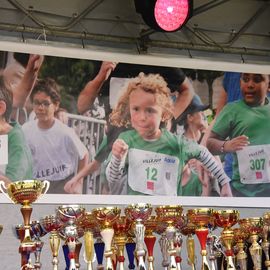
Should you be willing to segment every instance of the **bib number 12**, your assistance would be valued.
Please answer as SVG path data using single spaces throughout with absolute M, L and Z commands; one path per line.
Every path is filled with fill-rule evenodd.
M 158 172 L 157 168 L 153 168 L 149 167 L 145 169 L 146 171 L 147 176 L 147 180 L 150 180 L 157 181 L 157 172 Z

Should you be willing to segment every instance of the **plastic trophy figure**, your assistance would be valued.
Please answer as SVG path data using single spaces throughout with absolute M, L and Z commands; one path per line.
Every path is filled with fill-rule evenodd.
M 263 229 L 263 240 L 261 244 L 263 250 L 265 255 L 265 267 L 268 269 L 266 270 L 270 270 L 270 265 L 269 250 L 270 244 L 268 240 L 268 237 L 270 225 L 270 212 L 266 212 L 265 214 L 264 212 L 263 219 L 264 224 Z
M 236 270 L 235 266 L 233 262 L 233 258 L 234 254 L 233 255 L 232 245 L 234 238 L 234 233 L 231 227 L 236 224 L 239 218 L 239 211 L 235 210 L 228 209 L 226 210 L 222 210 L 214 211 L 213 216 L 214 214 L 215 220 L 215 224 L 220 227 L 224 229 L 223 230 L 221 234 L 221 238 L 222 242 L 225 247 L 225 253 L 227 262 L 226 265 L 226 270 Z
M 193 236 L 195 233 L 195 225 L 188 220 L 186 216 L 182 216 L 187 220 L 187 222 L 181 229 L 181 233 L 186 236 L 187 236 L 186 241 L 186 245 L 188 256 L 188 263 L 191 267 L 191 270 L 195 270 L 195 263 L 196 259 L 195 252 L 195 241 Z
M 244 229 L 238 228 L 234 228 L 234 242 L 236 243 L 237 251 L 236 258 L 237 270 L 239 267 L 239 270 L 247 270 L 247 255 L 244 249 L 245 247 L 245 242 L 249 235 L 249 233 Z
M 21 254 L 21 267 L 28 263 L 24 261 L 25 253 L 35 252 L 36 248 L 35 242 L 31 239 L 30 232 L 30 221 L 32 210 L 31 204 L 35 202 L 41 195 L 47 192 L 50 184 L 48 181 L 32 180 L 21 180 L 23 181 L 18 181 L 10 183 L 6 189 L 4 181 L 0 181 L 0 188 L 1 192 L 7 196 L 13 203 L 20 204 L 22 205 L 21 210 L 24 222 L 24 237 L 20 244 L 19 251 Z
M 189 209 L 187 213 L 188 218 L 190 222 L 194 223 L 196 227 L 195 232 L 197 236 L 201 246 L 202 264 L 201 270 L 210 270 L 210 268 L 207 259 L 207 254 L 206 245 L 208 233 L 208 229 L 209 225 L 214 223 L 213 213 L 213 209 L 207 208 L 200 208 L 196 209 Z
M 259 244 L 258 242 L 259 236 L 262 232 L 263 228 L 263 221 L 261 217 L 254 217 L 242 220 L 238 222 L 241 228 L 246 229 L 249 233 L 249 241 L 251 242 L 251 246 L 249 247 L 249 251 L 252 259 L 253 265 L 253 270 L 261 270 L 262 258 L 262 248 Z
M 167 238 L 169 242 L 169 247 L 168 252 L 170 257 L 170 261 L 169 270 L 174 269 L 181 270 L 179 267 L 180 265 L 176 263 L 176 249 L 174 244 L 174 240 L 176 232 L 177 228 L 176 230 L 175 224 L 180 222 L 178 221 L 183 219 L 182 214 L 182 210 L 183 210 L 182 206 L 176 205 L 169 205 L 165 206 L 162 206 L 156 207 L 155 212 L 156 210 L 157 217 L 159 221 L 167 223 L 167 228 L 166 226 L 165 233 Z
M 58 270 L 59 259 L 58 259 L 60 244 L 61 241 L 58 231 L 63 225 L 60 221 L 61 220 L 57 219 L 55 215 L 48 215 L 46 216 L 40 220 L 40 222 L 42 226 L 47 233 L 50 233 L 49 242 L 50 240 L 50 247 L 53 259 L 52 260 L 53 270 Z
M 93 209 L 92 213 L 101 226 L 100 234 L 105 245 L 105 250 L 104 254 L 106 259 L 106 264 L 105 269 L 108 270 L 113 270 L 113 265 L 112 258 L 113 254 L 112 249 L 112 242 L 114 234 L 114 230 L 112 227 L 114 222 L 119 218 L 121 211 L 122 210 L 117 207 L 106 207 L 102 208 L 99 208 Z
M 78 236 L 78 230 L 77 225 L 84 215 L 85 211 L 85 208 L 80 205 L 61 205 L 63 206 L 59 206 L 56 210 L 56 214 L 60 221 L 64 224 L 62 228 L 61 229 L 62 235 L 66 238 L 66 242 L 68 247 L 69 269 L 70 270 L 75 270 L 79 267 L 78 263 L 76 267 L 76 257 L 78 257 L 76 253 L 76 244 Z
M 44 242 L 41 241 L 40 237 L 41 237 L 45 236 L 47 232 L 43 229 L 39 221 L 32 221 L 31 224 L 31 228 L 32 236 L 34 239 L 36 246 L 36 251 L 34 252 L 35 256 L 35 261 L 34 265 L 36 270 L 40 270 L 41 268 L 41 263 L 40 259 L 42 248 L 43 248 Z
M 157 220 L 156 216 L 152 216 L 144 222 L 144 224 L 146 228 L 144 240 L 145 244 L 147 248 L 148 256 L 148 270 L 154 270 L 154 256 L 153 256 L 155 241 L 156 243 L 156 238 L 153 234 L 153 232 L 156 228 L 157 224 Z
M 117 219 L 113 225 L 115 235 L 114 238 L 114 242 L 117 248 L 117 260 L 119 264 L 119 270 L 124 270 L 124 262 L 125 260 L 124 255 L 124 251 L 125 245 L 127 241 L 127 234 L 130 228 L 131 224 L 131 222 L 124 216 L 122 216 Z
M 135 253 L 137 260 L 138 264 L 137 269 L 141 270 L 145 270 L 146 268 L 145 264 L 144 259 L 146 252 L 144 248 L 144 241 L 145 227 L 143 223 L 144 221 L 148 219 L 151 214 L 152 210 L 152 206 L 149 204 L 144 204 L 142 203 L 138 204 L 132 204 L 126 207 L 125 209 L 125 213 L 129 220 L 135 221 L 135 228 L 134 232 L 136 239 L 136 248 Z

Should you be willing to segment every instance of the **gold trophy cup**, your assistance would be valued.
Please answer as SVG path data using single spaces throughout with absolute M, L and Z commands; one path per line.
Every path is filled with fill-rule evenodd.
M 117 207 L 104 207 L 102 208 L 97 208 L 92 210 L 93 215 L 95 218 L 99 223 L 101 227 L 100 234 L 105 245 L 105 250 L 104 254 L 106 258 L 106 270 L 113 270 L 113 264 L 112 257 L 113 259 L 112 243 L 114 232 L 113 225 L 115 221 L 119 218 L 121 211 L 121 209 Z
M 136 239 L 136 247 L 135 254 L 137 259 L 138 265 L 137 269 L 144 270 L 146 269 L 144 259 L 146 252 L 144 248 L 144 243 L 145 227 L 143 223 L 150 217 L 152 210 L 152 206 L 149 204 L 139 203 L 137 204 L 132 204 L 128 205 L 125 209 L 125 213 L 128 219 L 135 221 L 135 227 L 134 232 Z
M 42 226 L 46 232 L 50 233 L 50 237 L 49 238 L 51 251 L 53 259 L 52 260 L 53 270 L 58 270 L 59 259 L 58 259 L 60 244 L 61 240 L 58 231 L 63 225 L 63 223 L 61 223 L 59 219 L 57 219 L 55 215 L 48 215 L 41 219 L 40 222 Z
M 168 252 L 170 257 L 170 261 L 169 270 L 171 269 L 175 269 L 180 270 L 180 266 L 176 261 L 176 256 L 177 254 L 174 241 L 176 232 L 176 226 L 175 228 L 176 223 L 180 223 L 180 221 L 178 221 L 183 219 L 182 214 L 183 209 L 182 206 L 178 205 L 165 205 L 167 206 L 162 206 L 156 207 L 155 212 L 156 210 L 157 217 L 159 221 L 167 223 L 167 228 L 165 229 L 165 233 L 167 238 L 169 242 L 169 247 Z
M 41 195 L 47 193 L 50 183 L 46 180 L 42 181 L 38 180 L 23 180 L 19 181 L 13 182 L 6 187 L 4 182 L 0 180 L 0 188 L 1 192 L 9 198 L 13 203 L 22 205 L 21 210 L 24 222 L 24 230 L 25 228 L 24 238 L 21 243 L 20 247 L 20 251 L 25 252 L 23 251 L 28 251 L 32 252 L 35 251 L 35 242 L 31 240 L 30 231 L 30 219 L 32 211 L 31 204 L 35 202 Z
M 264 212 L 263 219 L 264 224 L 263 229 L 263 240 L 261 244 L 263 250 L 266 258 L 264 264 L 265 262 L 265 268 L 266 266 L 267 270 L 270 270 L 270 263 L 269 252 L 270 244 L 268 240 L 268 236 L 270 228 L 270 212 L 266 212 L 265 214 Z
M 202 264 L 201 270 L 210 270 L 210 268 L 207 259 L 207 254 L 206 245 L 208 233 L 208 226 L 214 224 L 213 209 L 209 208 L 199 208 L 197 209 L 189 209 L 187 213 L 188 220 L 196 226 L 195 231 L 195 233 L 197 236 L 201 246 Z
M 245 242 L 249 235 L 249 234 L 247 231 L 240 228 L 234 228 L 234 241 L 236 245 L 237 249 L 236 260 L 236 262 L 240 270 L 247 270 L 247 255 L 245 251 Z
M 221 239 L 225 247 L 225 253 L 227 261 L 227 265 L 226 269 L 229 270 L 236 270 L 236 268 L 233 262 L 233 258 L 234 254 L 233 255 L 232 245 L 234 238 L 234 232 L 231 228 L 232 226 L 236 224 L 239 218 L 239 211 L 230 209 L 226 209 L 228 210 L 220 210 L 214 211 L 213 216 L 214 214 L 215 220 L 215 224 L 219 227 L 223 228 L 223 230 L 221 234 Z
M 92 270 L 93 268 L 92 263 L 94 256 L 94 235 L 99 230 L 97 221 L 92 213 L 93 212 L 85 212 L 85 214 L 81 220 L 78 225 L 82 228 L 84 229 L 84 240 L 85 248 L 84 255 L 84 259 L 87 264 L 87 270 Z
M 260 217 L 251 217 L 253 218 L 241 219 L 237 222 L 239 223 L 241 229 L 248 231 L 249 235 L 249 241 L 251 242 L 251 246 L 249 247 L 249 251 L 252 259 L 253 265 L 254 265 L 253 270 L 261 270 L 262 256 L 262 247 L 258 244 L 259 236 L 263 230 L 263 219 Z
M 61 232 L 64 238 L 66 238 L 66 245 L 67 243 L 69 253 L 68 254 L 70 261 L 70 266 L 69 270 L 75 270 L 80 267 L 78 266 L 80 265 L 78 259 L 79 258 L 78 254 L 80 251 L 81 244 L 78 240 L 82 230 L 77 225 L 83 217 L 85 213 L 85 209 L 83 206 L 79 205 L 62 205 L 57 208 L 56 211 L 57 218 L 63 223 L 64 223 L 63 227 L 61 228 Z

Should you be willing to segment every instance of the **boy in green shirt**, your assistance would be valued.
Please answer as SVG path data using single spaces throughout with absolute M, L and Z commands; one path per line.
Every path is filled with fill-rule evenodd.
M 214 125 L 208 140 L 207 145 L 208 149 L 214 154 L 218 154 L 231 152 L 234 156 L 233 165 L 233 172 L 231 184 L 232 190 L 234 196 L 248 196 L 250 197 L 269 196 L 270 188 L 270 105 L 267 97 L 267 93 L 269 86 L 269 75 L 265 74 L 260 74 L 242 73 L 240 83 L 243 99 L 226 105 L 220 113 Z

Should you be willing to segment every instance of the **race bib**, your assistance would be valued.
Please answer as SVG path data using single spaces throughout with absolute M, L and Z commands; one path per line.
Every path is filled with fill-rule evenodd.
M 179 171 L 179 161 L 176 157 L 164 154 L 135 149 L 129 149 L 129 159 L 128 180 L 129 186 L 135 191 L 151 195 L 177 195 L 177 188 Z
M 270 183 L 270 145 L 257 145 L 255 146 L 248 146 L 241 150 L 236 152 L 237 154 L 240 177 L 240 181 L 244 184 L 253 184 Z
M 0 135 L 0 163 L 1 165 L 8 164 L 8 136 L 6 135 Z

